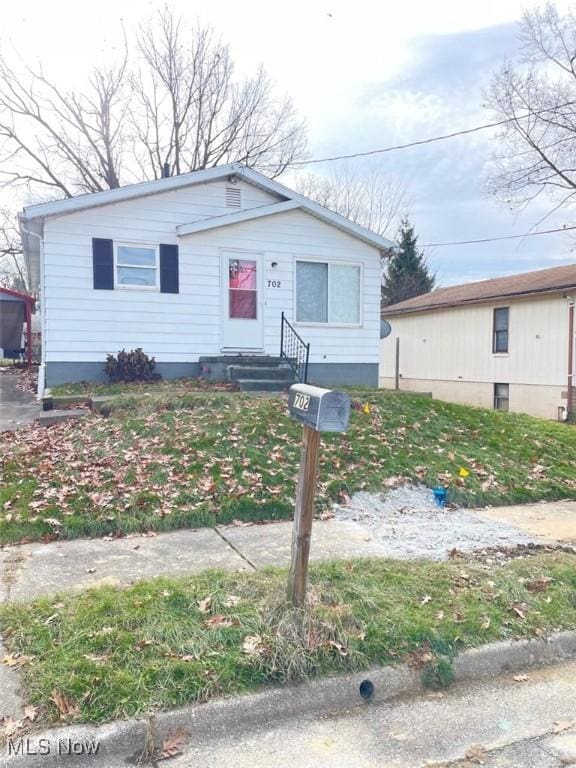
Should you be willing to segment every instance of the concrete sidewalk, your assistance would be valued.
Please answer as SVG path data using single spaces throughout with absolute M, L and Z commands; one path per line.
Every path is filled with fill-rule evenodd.
M 10 546 L 0 551 L 0 602 L 24 602 L 42 596 L 76 592 L 104 584 L 127 585 L 139 580 L 159 576 L 177 576 L 213 568 L 235 571 L 253 570 L 267 566 L 289 566 L 292 526 L 290 521 L 256 525 L 227 526 L 214 529 L 182 530 L 155 535 L 137 535 L 120 539 L 82 539 L 45 544 L 39 543 Z M 340 559 L 386 555 L 384 549 L 359 524 L 348 521 L 329 520 L 314 522 L 311 552 L 311 560 Z
M 482 518 L 508 523 L 519 529 L 524 533 L 544 541 L 558 541 L 565 542 L 576 541 L 576 502 L 570 501 L 559 501 L 557 502 L 545 502 L 530 504 L 493 507 L 485 510 L 475 510 L 476 514 Z
M 261 524 L 244 524 L 156 534 L 137 534 L 118 539 L 82 539 L 8 546 L 0 550 L 0 602 L 24 602 L 39 597 L 80 591 L 105 584 L 124 586 L 139 580 L 159 576 L 177 576 L 213 568 L 235 571 L 253 570 L 269 566 L 288 567 L 290 559 L 292 521 Z M 565 502 L 533 504 L 470 511 L 479 519 L 504 521 L 536 543 L 576 542 L 576 502 Z M 344 559 L 359 557 L 396 557 L 390 543 L 399 536 L 392 531 L 389 537 L 378 538 L 377 532 L 351 520 L 331 519 L 314 522 L 311 551 L 311 560 Z M 446 556 L 452 545 L 444 549 Z M 482 548 L 481 540 L 476 546 Z
M 41 405 L 37 402 L 34 394 L 17 389 L 18 375 L 14 372 L 0 372 L 0 432 L 17 429 L 18 427 L 35 421 L 41 413 Z

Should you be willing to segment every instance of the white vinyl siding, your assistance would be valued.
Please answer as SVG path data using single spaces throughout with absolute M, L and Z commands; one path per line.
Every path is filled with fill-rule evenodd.
M 311 345 L 311 363 L 377 363 L 380 319 L 380 257 L 377 249 L 302 211 L 296 210 L 182 237 L 176 237 L 176 225 L 228 213 L 224 181 L 210 183 L 48 219 L 45 224 L 45 262 L 46 361 L 103 362 L 107 353 L 116 353 L 119 349 L 141 347 L 160 362 L 196 362 L 201 355 L 221 354 L 222 318 L 221 262 L 223 250 L 262 254 L 264 354 L 277 355 L 280 343 L 280 315 L 284 311 L 289 322 L 294 322 L 295 261 L 308 259 L 328 263 L 361 265 L 360 275 L 362 303 L 361 325 L 332 327 L 320 324 L 301 328 L 301 334 Z M 115 245 L 127 244 L 144 247 L 162 243 L 179 245 L 180 292 L 174 295 L 151 290 L 93 291 L 91 240 L 95 237 L 112 239 Z M 242 181 L 242 208 L 258 207 L 277 201 L 274 196 Z

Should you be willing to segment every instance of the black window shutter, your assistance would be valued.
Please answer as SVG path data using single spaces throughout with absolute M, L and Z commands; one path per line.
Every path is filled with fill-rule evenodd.
M 93 265 L 93 285 L 94 289 L 114 289 L 114 275 L 113 242 L 111 239 L 92 238 Z
M 179 250 L 178 245 L 160 244 L 160 291 L 166 293 L 179 293 Z

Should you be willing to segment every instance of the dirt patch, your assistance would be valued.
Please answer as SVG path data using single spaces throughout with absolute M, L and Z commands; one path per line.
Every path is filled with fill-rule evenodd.
M 424 558 L 438 560 L 449 559 L 451 552 L 467 553 L 485 549 L 488 558 L 506 560 L 506 556 L 497 554 L 522 547 L 527 548 L 531 545 L 547 545 L 550 541 L 523 531 L 509 522 L 491 519 L 481 513 L 465 509 L 438 506 L 431 490 L 423 486 L 406 485 L 383 493 L 374 493 L 361 492 L 354 495 L 346 505 L 336 505 L 333 510 L 336 518 L 356 521 L 370 531 L 371 535 L 383 546 L 392 558 L 407 559 Z

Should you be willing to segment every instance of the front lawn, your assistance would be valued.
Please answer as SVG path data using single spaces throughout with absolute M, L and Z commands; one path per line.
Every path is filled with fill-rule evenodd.
M 147 398 L 124 395 L 110 403 L 108 417 L 95 414 L 79 422 L 59 424 L 46 429 L 35 426 L 2 436 L 3 485 L 0 489 L 0 543 L 40 538 L 115 535 L 137 531 L 211 525 L 233 521 L 290 518 L 292 511 L 302 428 L 286 415 L 286 397 L 254 397 L 240 393 L 179 391 L 158 387 Z M 323 435 L 317 512 L 327 509 L 331 502 L 361 489 L 380 491 L 406 481 L 448 486 L 451 501 L 468 506 L 576 498 L 576 428 L 528 417 L 453 405 L 420 397 L 375 391 L 356 397 L 349 433 Z
M 235 391 L 239 388 L 235 384 L 227 382 L 214 382 L 198 377 L 187 377 L 178 379 L 162 379 L 158 381 L 128 382 L 111 383 L 78 382 L 59 385 L 51 388 L 51 394 L 55 396 L 80 395 L 92 396 L 127 394 L 147 394 L 168 396 L 181 395 L 191 392 L 216 391 Z
M 307 609 L 291 610 L 285 603 L 286 572 L 275 570 L 238 574 L 211 572 L 180 579 L 155 579 L 123 590 L 110 587 L 94 589 L 80 596 L 41 599 L 27 606 L 0 606 L 0 627 L 8 649 L 3 663 L 19 667 L 24 677 L 23 696 L 40 724 L 51 724 L 59 719 L 98 722 L 137 715 L 224 695 L 241 693 L 272 684 L 284 684 L 327 674 L 407 661 L 422 670 L 424 682 L 432 686 L 448 685 L 452 676 L 451 658 L 461 649 L 501 639 L 536 637 L 555 630 L 576 628 L 576 572 L 573 554 L 548 553 L 515 560 L 493 570 L 465 560 L 440 563 L 369 560 L 327 563 L 312 566 Z

